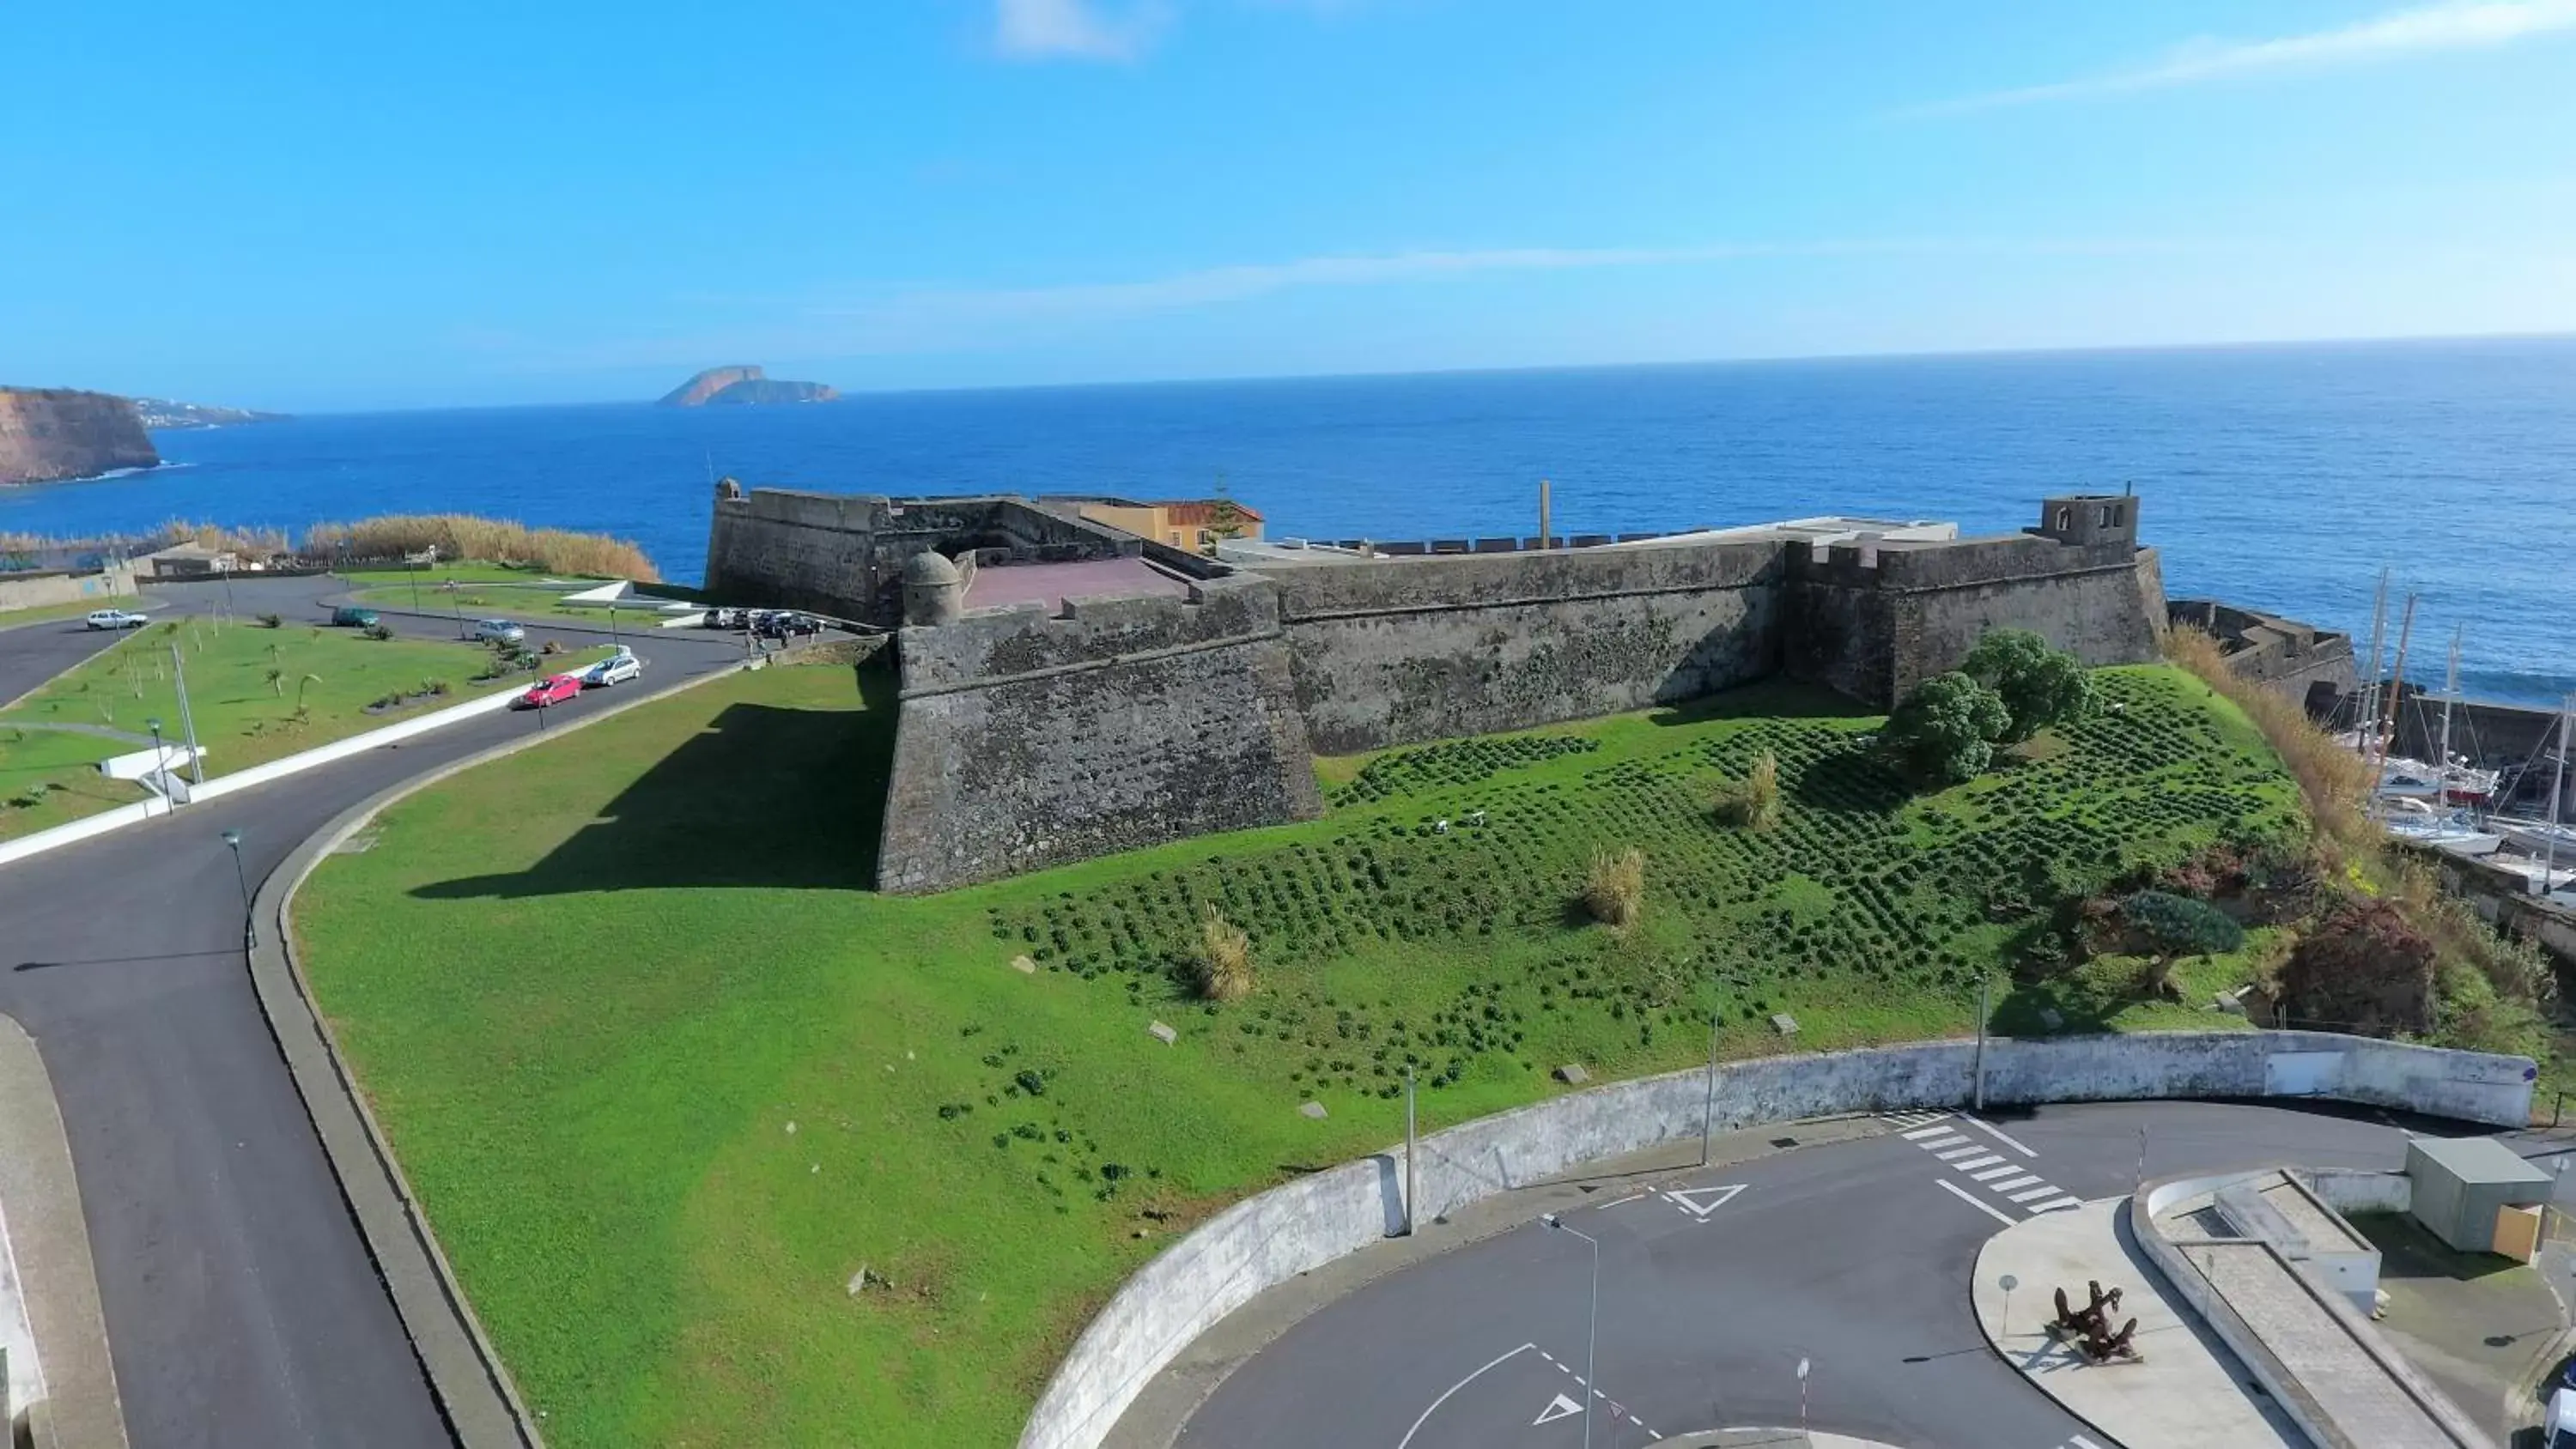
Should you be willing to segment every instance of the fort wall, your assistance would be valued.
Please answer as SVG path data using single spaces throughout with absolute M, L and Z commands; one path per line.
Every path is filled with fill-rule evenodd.
M 884 627 L 901 623 L 899 583 L 903 563 L 914 554 L 927 551 L 974 558 L 982 563 L 1071 561 L 1137 554 L 1142 544 L 1131 537 L 1006 496 L 913 499 L 762 489 L 740 496 L 719 492 L 711 525 L 705 586 L 714 601 L 792 607 Z
M 1586 718 L 1686 699 L 1760 678 L 1778 670 L 1780 543 L 1763 542 L 1645 547 L 1627 550 L 1436 556 L 1296 567 L 1275 574 L 1301 715 L 1314 748 L 1328 755 Z
M 1074 599 L 1060 617 L 1034 605 L 970 614 L 950 625 L 905 627 L 898 636 L 903 682 L 878 874 L 880 889 L 905 893 L 931 891 L 1206 833 L 1315 817 L 1323 807 L 1294 693 L 1275 589 L 1263 579 L 1218 579 L 1198 585 L 1190 598 Z

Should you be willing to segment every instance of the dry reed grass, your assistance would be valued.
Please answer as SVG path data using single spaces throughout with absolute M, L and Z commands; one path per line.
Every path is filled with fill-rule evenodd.
M 1200 995 L 1209 1001 L 1235 1002 L 1251 994 L 1255 983 L 1248 935 L 1223 917 L 1213 903 L 1207 903 L 1200 922 L 1199 949 L 1193 961 L 1195 983 Z
M 1616 851 L 1604 849 L 1595 853 L 1588 869 L 1581 895 L 1583 906 L 1595 920 L 1616 930 L 1625 930 L 1642 919 L 1645 859 L 1642 849 L 1632 846 Z

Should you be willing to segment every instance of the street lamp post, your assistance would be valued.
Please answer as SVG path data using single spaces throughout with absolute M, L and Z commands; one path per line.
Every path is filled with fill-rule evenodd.
M 1706 1167 L 1709 1163 L 1711 1154 L 1720 1029 L 1723 1017 L 1723 1007 L 1712 1008 L 1712 1017 L 1707 1074 L 1704 1096 L 1703 1134 L 1699 1166 Z
M 157 716 L 146 719 L 147 727 L 153 737 L 154 749 L 154 774 L 165 800 L 169 792 L 166 757 L 162 739 L 162 721 Z
M 1600 1244 L 1598 1239 L 1564 1224 L 1561 1215 L 1550 1213 L 1539 1219 L 1549 1229 L 1567 1233 L 1586 1242 L 1592 1250 L 1592 1268 L 1586 1362 L 1584 1409 L 1584 1449 L 1590 1449 L 1592 1438 L 1592 1405 L 1601 1395 L 1597 1381 L 1597 1346 Z
M 228 828 L 221 832 L 221 839 L 230 848 L 236 868 L 237 881 L 246 915 L 248 944 L 254 947 L 258 944 L 256 919 L 252 909 L 252 899 L 240 853 L 241 837 L 239 830 Z
M 1802 1356 L 1797 1365 L 1795 1372 L 1799 1384 L 1800 1402 L 1800 1427 L 1802 1435 L 1808 1433 L 1809 1413 L 1809 1381 L 1811 1369 L 1811 1359 Z

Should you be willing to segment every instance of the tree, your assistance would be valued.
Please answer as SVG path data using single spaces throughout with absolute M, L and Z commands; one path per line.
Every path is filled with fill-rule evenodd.
M 1244 532 L 1248 519 L 1246 513 L 1232 498 L 1223 475 L 1219 473 L 1210 504 L 1209 520 L 1205 530 L 1212 540 L 1221 541 L 1236 538 Z
M 2074 653 L 2053 648 L 2039 634 L 2022 629 L 1998 629 L 1985 634 L 1961 665 L 1961 671 L 1992 689 L 2001 697 L 2011 721 L 1998 742 L 2010 744 L 2028 740 L 2042 728 L 2082 718 L 2092 708 L 2094 698 L 2091 677 Z
M 1889 717 L 1880 741 L 1918 781 L 1950 785 L 1972 779 L 1990 764 L 1993 744 L 2010 727 L 2010 715 L 1999 694 L 1965 674 L 1954 671 L 1938 675 L 1918 686 Z
M 2204 901 L 2159 891 L 2139 891 L 2122 902 L 2122 913 L 2128 924 L 2152 946 L 2156 952 L 2145 981 L 2151 995 L 2175 996 L 2170 974 L 2175 959 L 2187 955 L 2207 956 L 2241 949 L 2246 937 L 2238 923 Z

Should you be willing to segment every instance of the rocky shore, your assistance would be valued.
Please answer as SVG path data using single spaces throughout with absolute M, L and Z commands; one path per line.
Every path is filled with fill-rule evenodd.
M 66 389 L 0 388 L 0 485 L 43 482 L 93 476 L 118 470 L 158 466 L 160 458 L 132 400 L 113 395 Z

